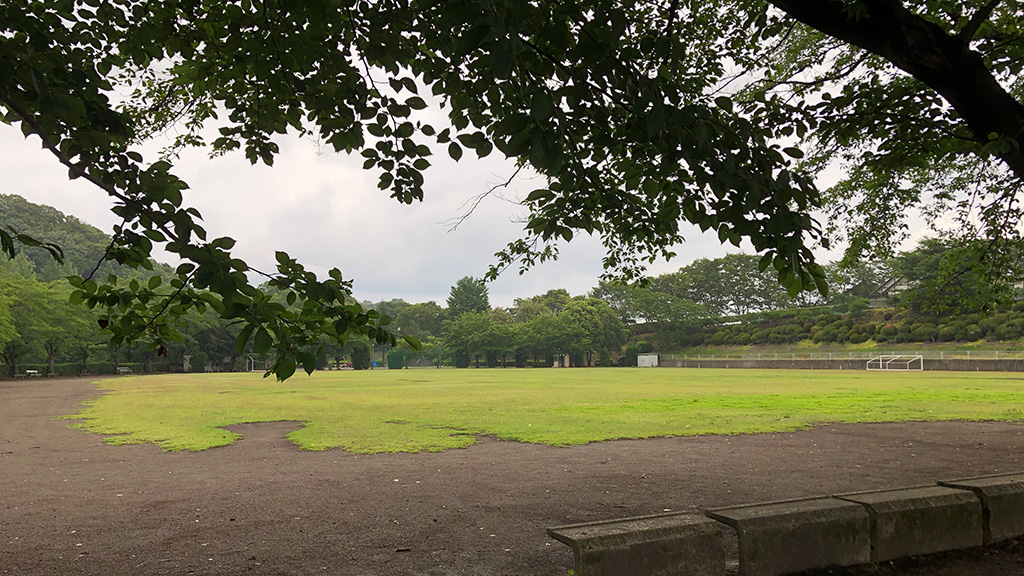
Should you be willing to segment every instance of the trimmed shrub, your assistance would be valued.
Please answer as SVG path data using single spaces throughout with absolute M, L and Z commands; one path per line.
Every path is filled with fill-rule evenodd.
M 637 366 L 638 362 L 637 355 L 638 357 L 638 346 L 635 344 L 628 346 L 624 349 L 624 366 Z
M 387 365 L 389 369 L 403 369 L 406 365 L 406 355 L 404 350 L 396 347 L 390 350 L 387 355 Z
M 353 369 L 358 370 L 363 370 L 368 369 L 372 366 L 371 350 L 368 345 L 360 343 L 352 346 L 351 359 Z
M 1013 340 L 1018 339 L 1021 335 L 1020 327 L 1013 323 L 1004 323 L 995 330 L 995 336 L 1000 340 Z

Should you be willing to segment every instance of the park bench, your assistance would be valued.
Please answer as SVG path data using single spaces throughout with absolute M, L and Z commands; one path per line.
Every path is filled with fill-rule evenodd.
M 130 367 L 117 367 L 116 371 L 117 375 L 129 375 L 133 374 L 133 373 Z
M 40 377 L 43 375 L 37 370 L 29 369 L 25 371 L 26 378 L 27 377 Z

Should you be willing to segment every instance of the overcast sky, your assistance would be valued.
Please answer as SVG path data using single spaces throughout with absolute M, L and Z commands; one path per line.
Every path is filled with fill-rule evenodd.
M 281 151 L 273 167 L 250 165 L 241 153 L 213 159 L 198 151 L 190 151 L 177 162 L 174 172 L 191 186 L 184 196 L 185 204 L 199 208 L 210 236 L 231 236 L 238 241 L 234 252 L 256 269 L 274 270 L 274 250 L 284 250 L 321 276 L 334 266 L 355 282 L 355 297 L 366 300 L 402 298 L 413 303 L 434 300 L 443 306 L 453 284 L 463 276 L 481 277 L 494 260 L 493 254 L 523 233 L 517 218 L 525 215 L 525 208 L 500 198 L 489 197 L 453 232 L 448 221 L 462 214 L 466 202 L 509 178 L 515 167 L 496 152 L 484 160 L 470 159 L 471 151 L 458 164 L 441 154 L 432 158 L 434 165 L 426 172 L 425 201 L 403 206 L 376 187 L 377 173 L 361 170 L 362 159 L 320 149 L 310 139 L 280 139 Z M 31 202 L 53 206 L 109 233 L 118 219 L 109 211 L 112 203 L 103 192 L 85 182 L 69 182 L 64 168 L 33 139 L 25 140 L 18 129 L 0 124 L 0 170 L 5 194 L 19 194 Z M 562 287 L 574 295 L 584 294 L 597 284 L 604 252 L 598 239 L 583 236 L 561 246 L 560 260 L 542 265 L 522 276 L 512 269 L 489 286 L 492 305 L 510 306 L 515 298 L 531 296 Z M 693 227 L 674 261 L 653 265 L 653 274 L 673 271 L 701 257 L 717 257 L 727 253 L 714 235 L 704 235 Z M 544 184 L 535 177 L 520 177 L 501 194 L 514 201 Z M 155 146 L 145 159 L 155 160 Z

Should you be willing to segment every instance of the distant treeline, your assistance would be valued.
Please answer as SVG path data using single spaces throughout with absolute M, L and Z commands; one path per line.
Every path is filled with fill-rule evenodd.
M 1024 304 L 1014 304 L 1009 282 L 992 282 L 981 270 L 956 268 L 974 249 L 928 239 L 914 249 L 886 262 L 851 266 L 825 265 L 831 293 L 790 295 L 779 285 L 772 269 L 760 270 L 758 256 L 734 254 L 714 259 L 700 259 L 674 272 L 652 278 L 648 286 L 638 287 L 602 282 L 588 295 L 571 296 L 564 288 L 517 300 L 510 307 L 491 307 L 485 284 L 467 276 L 452 286 L 445 307 L 435 302 L 410 303 L 400 299 L 360 303 L 390 317 L 389 329 L 397 335 L 410 335 L 424 344 L 417 352 L 404 343 L 394 348 L 374 346 L 365 338 L 353 338 L 341 346 L 324 339 L 317 368 L 425 365 L 492 366 L 610 365 L 635 363 L 636 355 L 648 351 L 670 352 L 697 347 L 764 345 L 941 342 L 989 340 L 1016 343 L 1024 333 Z M 16 196 L 0 196 L 0 215 L 29 235 L 64 246 L 66 261 L 60 266 L 43 250 L 23 246 L 16 258 L 0 260 L 0 374 L 23 375 L 28 371 L 58 375 L 115 373 L 121 367 L 136 373 L 154 372 L 263 370 L 265 359 L 248 347 L 237 350 L 238 328 L 213 313 L 186 317 L 177 328 L 182 337 L 159 352 L 143 342 L 115 347 L 106 346 L 98 314 L 69 302 L 68 275 L 111 274 L 127 282 L 161 276 L 167 286 L 172 269 L 157 263 L 151 272 L 115 266 L 94 270 L 109 242 L 101 231 L 48 207 L 36 206 Z M 905 290 L 889 299 L 886 309 L 869 309 L 866 297 L 887 278 L 901 276 Z M 287 295 L 264 286 L 269 296 L 287 307 Z M 1019 277 L 1008 271 L 1003 279 Z

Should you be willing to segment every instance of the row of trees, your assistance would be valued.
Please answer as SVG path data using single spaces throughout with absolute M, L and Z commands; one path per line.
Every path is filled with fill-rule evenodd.
M 972 340 L 980 338 L 1019 338 L 1018 317 L 985 316 L 986 306 L 968 307 L 967 302 L 1009 302 L 1009 294 L 995 292 L 970 265 L 981 255 L 977 244 L 954 245 L 930 238 L 887 262 L 844 267 L 831 263 L 824 267 L 833 291 L 827 296 L 809 292 L 793 298 L 778 283 L 774 273 L 760 270 L 758 257 L 742 254 L 699 260 L 676 271 L 653 278 L 646 288 L 602 282 L 588 296 L 573 296 L 561 289 L 514 301 L 513 306 L 491 308 L 485 284 L 472 277 L 461 278 L 452 288 L 444 307 L 435 302 L 410 303 L 400 299 L 362 303 L 361 310 L 373 309 L 391 332 L 426 344 L 417 354 L 406 345 L 386 346 L 363 335 L 353 335 L 341 343 L 326 337 L 303 348 L 305 362 L 323 368 L 331 360 L 349 359 L 356 367 L 370 367 L 375 360 L 395 365 L 415 361 L 464 366 L 473 361 L 496 365 L 549 365 L 555 356 L 568 355 L 575 365 L 608 364 L 622 353 L 630 325 L 643 325 L 660 349 L 704 345 L 792 343 L 801 340 L 829 343 Z M 0 212 L 33 233 L 49 227 L 59 236 L 82 241 L 58 266 L 46 251 L 25 246 L 16 258 L 0 262 L 0 344 L 9 373 L 16 374 L 28 363 L 44 366 L 46 371 L 68 373 L 106 371 L 121 363 L 152 369 L 185 369 L 187 356 L 190 370 L 241 370 L 264 367 L 267 338 L 257 338 L 238 349 L 241 326 L 211 310 L 181 317 L 177 323 L 179 337 L 158 350 L 138 343 L 102 347 L 96 321 L 107 319 L 69 301 L 72 291 L 62 275 L 90 273 L 104 249 L 102 232 L 52 209 L 31 204 L 17 196 L 0 196 Z M 865 296 L 889 276 L 902 276 L 912 286 L 893 301 L 898 310 L 887 318 L 839 318 L 832 311 L 866 308 Z M 169 267 L 155 264 L 147 279 L 135 269 L 109 265 L 108 280 L 122 286 L 153 282 L 152 275 L 167 285 L 176 275 Z M 268 303 L 283 310 L 299 308 L 286 291 L 266 284 L 260 288 Z M 945 323 L 935 312 L 956 309 L 959 317 Z M 721 326 L 722 318 L 743 319 L 743 325 Z M 914 320 L 903 325 L 899 310 L 912 311 Z M 749 315 L 786 310 L 769 318 Z

